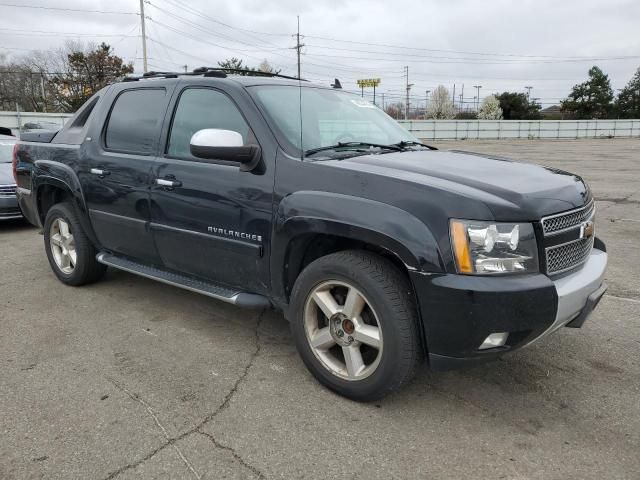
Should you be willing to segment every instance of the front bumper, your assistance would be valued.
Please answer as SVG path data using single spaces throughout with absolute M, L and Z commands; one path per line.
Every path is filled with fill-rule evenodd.
M 0 196 L 0 220 L 14 219 L 22 217 L 22 213 L 18 204 L 17 196 Z
M 597 304 L 606 290 L 604 275 L 607 263 L 607 252 L 594 248 L 589 258 L 579 270 L 554 280 L 542 274 L 524 275 L 509 277 L 486 277 L 449 274 L 437 274 L 429 275 L 417 272 L 412 272 L 412 279 L 418 300 L 423 325 L 424 339 L 431 369 L 443 370 L 492 359 L 530 344 L 564 326 L 580 327 Z M 500 332 L 508 332 L 506 343 L 502 346 L 480 350 L 480 346 L 489 335 Z

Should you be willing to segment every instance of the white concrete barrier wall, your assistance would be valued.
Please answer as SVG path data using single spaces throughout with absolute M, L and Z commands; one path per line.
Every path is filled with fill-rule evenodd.
M 623 120 L 467 120 L 426 120 L 398 121 L 418 138 L 436 140 L 487 139 L 560 139 L 632 137 L 640 137 L 640 119 Z
M 503 120 L 498 121 L 490 120 L 424 120 L 398 121 L 418 138 L 436 140 L 487 139 L 564 139 L 618 137 L 625 138 L 640 137 L 640 119 L 620 120 Z M 62 126 L 73 114 L 26 112 L 2 111 L 0 115 L 0 126 L 17 130 L 21 124 L 33 122 L 52 122 Z
M 22 124 L 33 122 L 48 122 L 57 124 L 63 126 L 66 120 L 72 116 L 72 114 L 58 113 L 21 112 L 19 114 L 14 111 L 0 111 L 0 127 L 6 127 L 11 129 L 17 131 Z

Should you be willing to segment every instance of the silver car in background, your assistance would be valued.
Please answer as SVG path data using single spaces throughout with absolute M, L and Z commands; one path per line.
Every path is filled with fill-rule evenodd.
M 22 218 L 22 213 L 18 204 L 16 193 L 16 186 L 12 170 L 12 156 L 13 148 L 17 140 L 16 136 L 0 135 L 0 221 L 4 220 Z

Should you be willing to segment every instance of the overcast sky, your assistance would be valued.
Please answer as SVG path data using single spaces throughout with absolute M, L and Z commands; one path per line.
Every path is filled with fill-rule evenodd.
M 380 93 L 384 92 L 388 101 L 397 100 L 404 90 L 404 66 L 408 64 L 413 102 L 424 99 L 425 92 L 441 83 L 460 94 L 463 83 L 465 100 L 470 103 L 475 93 L 472 85 L 482 85 L 481 96 L 506 90 L 523 91 L 525 85 L 533 86 L 532 97 L 540 98 L 544 106 L 556 103 L 568 93 L 571 86 L 584 80 L 590 67 L 596 63 L 610 76 L 614 89 L 623 88 L 640 64 L 640 0 L 519 0 L 429 0 L 415 1 L 393 0 L 247 0 L 221 1 L 191 0 L 152 0 L 145 3 L 150 69 L 173 70 L 208 65 L 231 56 L 242 58 L 248 65 L 257 65 L 263 58 L 292 76 L 296 70 L 295 46 L 296 15 L 300 15 L 300 27 L 303 38 L 302 76 L 327 84 L 338 77 L 346 88 L 357 89 L 355 79 L 381 77 Z M 137 72 L 142 70 L 139 10 L 139 0 L 0 0 L 0 53 L 18 56 L 33 48 L 43 50 L 62 45 L 68 39 L 111 43 L 117 54 L 134 63 Z M 110 12 L 130 12 L 123 14 L 14 7 L 9 4 Z

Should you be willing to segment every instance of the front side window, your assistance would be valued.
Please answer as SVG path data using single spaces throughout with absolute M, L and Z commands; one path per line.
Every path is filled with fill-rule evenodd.
M 140 89 L 124 91 L 117 98 L 111 112 L 105 134 L 105 145 L 107 149 L 137 154 L 148 155 L 153 154 L 155 143 L 159 135 L 166 107 L 166 90 L 157 88 L 155 89 Z
M 190 152 L 190 139 L 198 130 L 213 128 L 218 129 L 231 130 L 241 134 L 245 145 L 249 143 L 254 143 L 253 136 L 248 125 L 238 109 L 228 96 L 221 92 L 205 88 L 188 88 L 181 95 L 174 116 L 166 152 L 169 156 L 179 158 L 193 158 Z

